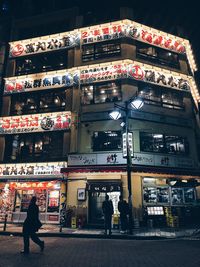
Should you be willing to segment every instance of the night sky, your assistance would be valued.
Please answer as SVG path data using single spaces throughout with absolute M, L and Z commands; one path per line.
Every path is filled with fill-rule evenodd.
M 152 1 L 144 0 L 121 0 L 117 1 L 111 0 L 95 0 L 91 1 L 83 0 L 74 0 L 70 1 L 66 0 L 24 0 L 0 0 L 1 7 L 3 6 L 7 8 L 3 13 L 9 13 L 19 18 L 30 15 L 27 12 L 29 3 L 34 11 L 33 14 L 45 13 L 54 9 L 62 9 L 75 6 L 80 7 L 80 14 L 86 14 L 86 19 L 94 24 L 101 22 L 120 18 L 119 17 L 119 6 L 125 6 L 133 8 L 134 20 L 144 24 L 184 38 L 188 38 L 191 42 L 199 69 L 200 67 L 200 11 L 198 7 L 198 1 L 192 0 L 159 0 L 150 0 Z

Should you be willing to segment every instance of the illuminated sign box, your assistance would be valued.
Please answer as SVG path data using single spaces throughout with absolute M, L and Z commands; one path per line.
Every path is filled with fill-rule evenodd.
M 16 93 L 32 91 L 41 90 L 52 88 L 58 88 L 75 86 L 79 84 L 79 72 L 73 69 L 68 70 L 56 71 L 45 73 L 41 73 L 24 76 L 7 78 L 5 79 L 5 83 L 4 94 Z
M 39 53 L 41 53 L 79 46 L 81 42 L 81 44 L 85 44 L 122 38 L 122 37 L 131 38 L 143 42 L 166 49 L 178 53 L 186 53 L 190 64 L 193 70 L 196 71 L 197 67 L 193 56 L 191 47 L 189 41 L 185 39 L 163 32 L 130 20 L 126 19 L 127 20 L 118 21 L 89 27 L 85 28 L 81 28 L 70 32 L 67 32 L 25 40 L 10 42 L 10 50 L 9 57 L 16 57 Z
M 45 162 L 41 163 L 27 163 L 7 164 L 0 164 L 0 177 L 15 176 L 31 176 L 35 175 L 39 176 L 44 175 L 59 175 L 61 174 L 60 171 L 61 168 L 67 167 L 67 162 Z
M 41 73 L 34 75 L 20 76 L 19 78 L 13 77 L 5 78 L 4 94 L 8 94 L 15 93 L 25 92 L 55 88 L 68 87 L 80 84 L 85 84 L 126 78 L 138 80 L 159 85 L 176 89 L 186 90 L 190 90 L 190 82 L 189 80 L 193 78 L 183 74 L 179 74 L 175 72 L 170 72 L 166 70 L 146 64 L 135 61 L 127 60 L 129 61 L 120 61 L 112 62 L 108 64 L 104 63 L 89 66 L 79 67 L 75 69 L 58 71 L 57 73 L 53 72 L 49 72 L 45 74 Z
M 0 120 L 0 134 L 13 134 L 20 133 L 41 132 L 48 131 L 65 130 L 69 129 L 71 125 L 71 112 L 67 112 L 46 113 L 42 114 L 26 115 L 21 116 L 1 117 Z

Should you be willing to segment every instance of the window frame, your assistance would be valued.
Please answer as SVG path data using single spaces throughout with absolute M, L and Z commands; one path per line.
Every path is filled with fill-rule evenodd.
M 81 103 L 82 105 L 101 104 L 105 103 L 112 102 L 122 101 L 122 90 L 121 81 L 116 81 L 116 80 L 114 81 L 108 81 L 100 83 L 96 83 L 84 85 L 81 86 Z M 105 92 L 102 94 L 107 95 L 104 102 L 101 102 L 96 100 L 98 95 L 97 92 L 98 89 L 99 91 L 101 86 Z M 117 90 L 117 95 L 114 95 L 107 93 L 106 94 L 106 90 Z M 92 96 L 87 99 L 87 95 L 88 87 L 94 87 L 92 88 L 91 89 L 91 93 L 89 90 L 88 96 L 89 94 Z M 112 85 L 113 83 L 113 87 L 108 87 L 108 85 Z M 109 88 L 106 88 L 107 87 Z M 100 93 L 99 94 L 100 96 Z
M 176 90 L 156 85 L 148 84 L 150 83 L 139 82 L 138 85 L 138 95 L 144 99 L 145 104 L 157 106 L 164 108 L 165 108 L 184 111 L 185 109 L 185 105 L 184 105 L 182 92 L 176 92 Z M 164 95 L 167 95 L 170 99 L 171 97 L 171 103 L 167 103 L 169 102 L 162 100 L 164 99 Z M 177 99 L 179 99 L 180 100 L 180 104 L 177 104 Z M 149 92 L 146 92 L 144 91 L 149 90 Z
M 183 156 L 189 155 L 189 145 L 188 138 L 177 135 L 162 134 L 158 133 L 159 134 L 154 133 L 144 132 L 140 132 L 140 152 L 145 152 L 150 153 L 148 152 L 154 153 L 158 153 L 182 156 L 185 155 Z M 182 140 L 182 142 L 184 145 L 184 152 L 179 150 L 177 149 L 179 148 L 173 149 L 167 149 L 167 145 L 166 140 L 168 136 L 180 138 L 178 139 Z M 152 144 L 152 149 L 148 148 L 144 149 L 145 143 L 145 139 L 142 137 L 145 137 L 146 134 L 146 143 L 148 144 Z M 153 138 L 162 138 L 163 141 L 155 143 Z M 160 143 L 161 145 L 156 149 L 154 149 L 154 145 L 155 146 Z M 152 141 L 147 139 L 149 137 L 147 137 L 148 135 L 151 139 L 152 137 Z M 142 143 L 143 141 L 143 145 Z
M 179 59 L 180 61 L 180 56 L 179 54 L 168 50 L 163 48 L 159 48 L 159 47 L 147 44 L 146 43 L 137 41 L 136 44 L 136 57 L 137 59 L 141 59 L 147 61 L 167 67 L 169 67 L 180 70 L 180 64 Z M 177 57 L 177 59 L 176 61 L 170 60 L 168 60 L 161 54 L 165 54 L 172 57 L 172 56 Z M 156 55 L 153 55 L 143 52 L 139 52 L 140 49 L 147 50 L 152 50 L 152 54 L 154 53 Z
M 92 146 L 91 145 L 93 152 L 106 151 L 121 151 L 122 149 L 122 136 L 121 131 L 94 131 L 91 138 Z M 114 142 L 111 139 L 115 139 L 115 147 L 111 147 L 114 145 L 111 143 L 110 147 L 109 145 L 109 142 Z M 102 143 L 105 142 L 103 143 L 107 142 L 108 144 L 108 145 L 106 149 L 103 149 L 104 147 Z M 111 134 L 110 139 L 108 138 L 105 137 L 107 137 L 106 134 Z M 102 135 L 102 137 L 100 136 L 98 137 L 100 138 L 96 137 L 95 138 L 95 134 Z M 116 134 L 116 137 L 111 135 L 114 134 Z M 111 137 L 115 137 L 113 138 Z M 96 140 L 94 139 L 96 138 Z M 120 147 L 117 147 L 118 146 Z
M 91 61 L 103 59 L 112 57 L 121 56 L 121 44 L 120 40 L 112 40 L 112 43 L 111 41 L 107 42 L 98 42 L 91 44 L 83 44 L 82 47 L 82 62 L 86 62 Z M 87 53 L 87 48 L 91 48 L 89 50 L 92 52 Z M 108 48 L 110 47 L 111 49 Z

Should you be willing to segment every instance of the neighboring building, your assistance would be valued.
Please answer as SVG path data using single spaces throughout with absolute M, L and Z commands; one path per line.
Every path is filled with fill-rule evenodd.
M 120 193 L 127 199 L 128 195 L 127 184 L 126 160 L 123 156 L 122 128 L 119 121 L 112 121 L 109 116 L 109 112 L 114 109 L 114 102 L 122 105 L 135 95 L 142 97 L 145 103 L 141 111 L 129 110 L 129 129 L 133 134 L 134 157 L 132 159 L 132 197 L 134 217 L 145 225 L 149 219 L 153 219 L 155 225 L 173 225 L 180 223 L 184 225 L 195 221 L 199 210 L 198 203 L 200 197 L 198 188 L 200 176 L 197 144 L 199 127 L 199 114 L 198 105 L 200 98 L 194 79 L 196 68 L 189 41 L 137 23 L 131 20 L 125 19 L 99 25 L 81 28 L 82 19 L 76 8 L 53 16 L 33 18 L 14 22 L 6 73 L 2 109 L 2 116 L 0 120 L 0 158 L 2 163 L 0 167 L 1 184 L 2 212 L 9 208 L 9 219 L 14 222 L 23 221 L 30 197 L 34 194 L 38 195 L 42 221 L 50 223 L 58 223 L 63 220 L 65 205 L 89 224 L 101 225 L 103 221 L 101 206 L 107 192 L 114 202 L 115 214 L 118 214 L 117 207 L 118 198 Z M 49 26 L 41 28 L 41 36 L 35 37 L 35 31 L 44 24 L 58 25 L 54 28 Z M 24 37 L 24 32 L 29 35 L 22 41 L 20 37 Z M 68 24 L 62 24 L 67 15 Z M 63 25 L 68 25 L 66 29 Z

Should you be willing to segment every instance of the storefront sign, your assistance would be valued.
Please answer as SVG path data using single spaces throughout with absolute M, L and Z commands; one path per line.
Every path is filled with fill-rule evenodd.
M 16 189 L 22 189 L 26 190 L 29 189 L 33 190 L 38 189 L 54 189 L 56 185 L 57 188 L 57 182 L 52 182 L 52 181 L 50 182 L 10 182 L 9 186 L 11 190 Z
M 179 75 L 166 73 L 166 72 L 160 69 L 160 71 L 155 70 L 152 66 L 145 64 L 142 65 L 138 62 L 133 62 L 133 64 L 128 64 L 126 63 L 109 65 L 104 67 L 103 66 L 88 68 L 81 71 L 80 76 L 80 82 L 81 84 L 98 82 L 103 81 L 118 79 L 129 78 L 142 81 L 159 85 L 163 86 L 187 91 L 190 90 L 190 85 L 188 80 L 183 78 Z
M 87 189 L 88 191 L 95 192 L 112 192 L 121 191 L 121 185 L 120 183 L 112 182 L 104 182 L 94 183 L 96 182 L 92 183 L 93 182 L 89 183 L 88 182 Z
M 6 78 L 5 83 L 4 94 L 16 93 L 23 92 L 48 89 L 52 88 L 58 88 L 75 86 L 79 84 L 79 72 L 75 71 L 72 68 L 71 70 L 59 71 L 55 72 L 41 73 L 33 75 L 22 76 L 17 78 L 15 77 Z
M 154 166 L 165 167 L 169 167 L 186 168 L 184 167 L 190 168 L 194 168 L 194 163 L 192 159 L 190 158 L 186 158 L 177 156 L 165 155 L 159 155 L 144 153 L 134 153 L 134 158 L 132 159 L 132 163 L 138 165 L 145 165 Z
M 189 158 L 169 155 L 157 155 L 150 153 L 134 153 L 134 157 L 132 159 L 132 164 L 135 165 L 156 166 L 184 168 L 186 167 L 190 168 L 194 168 L 194 164 L 193 160 Z M 85 154 L 69 155 L 68 158 L 68 166 L 74 166 L 95 165 L 109 165 L 126 164 L 126 159 L 124 159 L 122 153 L 118 152 L 119 153 L 107 153 L 89 154 Z
M 134 22 L 130 22 L 126 29 L 126 35 L 134 39 L 153 45 L 179 53 L 185 53 L 186 51 L 185 44 L 184 46 L 183 42 L 179 40 L 181 39 L 174 36 L 168 37 L 167 33 L 161 32 L 160 32 L 149 27 L 145 27 Z
M 33 75 L 22 76 L 18 78 L 14 77 L 6 78 L 5 83 L 4 94 L 8 94 L 15 93 L 56 88 L 76 86 L 80 83 L 81 85 L 86 84 L 125 78 L 137 80 L 155 84 L 166 87 L 187 91 L 191 89 L 189 79 L 189 77 L 183 74 L 179 75 L 176 72 L 170 73 L 158 68 L 154 69 L 154 67 L 146 64 L 142 64 L 134 60 L 130 65 L 130 60 L 127 62 L 117 61 L 113 63 L 108 65 L 104 63 L 97 66 L 85 67 L 79 67 L 75 69 L 66 70 L 58 71 L 55 75 L 55 72 L 41 73 Z
M 10 43 L 10 52 L 9 56 L 12 57 L 16 57 L 33 54 L 52 51 L 65 48 L 70 48 L 76 46 L 80 43 L 79 33 L 75 31 L 71 31 L 73 32 L 69 32 L 61 33 L 56 35 L 44 36 L 38 38 L 34 38 L 29 40 L 18 41 Z
M 67 48 L 75 47 L 80 45 L 80 43 L 85 44 L 122 38 L 123 37 L 136 39 L 136 40 L 147 43 L 151 45 L 160 47 L 178 53 L 186 53 L 190 64 L 193 70 L 196 71 L 197 67 L 192 54 L 192 50 L 188 40 L 169 34 L 135 22 L 127 19 L 127 20 L 118 21 L 107 24 L 103 24 L 85 28 L 81 28 L 70 32 L 61 33 L 48 36 L 44 36 L 31 39 L 12 42 L 10 44 L 10 57 L 17 57 L 21 56 L 47 52 Z
M 127 78 L 127 68 L 125 64 L 123 63 L 121 64 L 112 64 L 105 66 L 104 67 L 102 63 L 99 67 L 94 67 L 92 66 L 88 68 L 88 67 L 82 70 L 81 69 L 80 78 L 80 82 L 81 84 L 97 82 L 105 81 L 110 80 L 118 79 Z
M 117 39 L 125 36 L 125 31 L 126 27 L 127 26 L 122 23 L 115 23 L 117 24 L 105 25 L 99 26 L 101 25 L 91 27 L 87 29 L 81 30 L 81 39 L 83 44 L 91 43 L 108 40 L 115 39 Z
M 126 20 L 126 23 L 120 22 L 111 23 L 110 25 L 105 25 L 107 24 L 102 25 L 94 26 L 87 29 L 81 30 L 81 39 L 83 44 L 91 43 L 108 40 L 121 38 L 122 37 L 127 37 L 131 38 L 147 43 L 179 53 L 185 53 L 186 49 L 184 43 L 180 40 L 181 39 L 171 35 L 170 38 L 167 33 L 156 30 L 129 20 Z
M 61 168 L 67 167 L 67 163 L 65 162 L 45 162 L 41 163 L 32 163 L 26 164 L 28 163 L 22 164 L 0 164 L 0 177 L 4 177 L 23 176 L 30 176 L 34 175 L 38 176 L 49 175 L 59 175 L 61 174 L 60 171 Z
M 71 112 L 65 112 L 47 113 L 43 114 L 25 115 L 21 116 L 3 117 L 0 118 L 0 134 L 11 134 L 20 133 L 41 132 L 48 131 L 65 130 L 70 128 L 71 124 Z
M 74 155 L 69 155 L 68 158 L 68 165 L 71 166 L 77 165 L 78 167 L 78 165 L 82 166 L 87 165 L 96 165 L 97 159 L 96 160 L 97 154 L 72 154 Z

